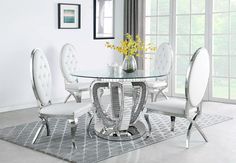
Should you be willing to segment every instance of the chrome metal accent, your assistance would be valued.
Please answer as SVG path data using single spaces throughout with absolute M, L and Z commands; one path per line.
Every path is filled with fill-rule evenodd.
M 71 96 L 72 95 L 77 103 L 81 103 L 82 99 L 82 92 L 87 91 L 89 91 L 89 87 L 88 89 L 80 90 L 78 90 L 74 91 L 76 90 L 71 90 L 67 89 L 65 90 L 69 92 L 69 94 L 66 98 L 64 102 L 65 104 Z
M 144 108 L 144 104 L 146 104 L 147 96 L 147 92 L 148 94 L 147 90 L 146 83 L 145 81 L 139 81 L 135 82 L 132 82 L 132 85 L 135 87 L 136 86 L 140 87 L 140 89 L 137 93 L 139 96 L 139 98 L 135 98 L 138 100 L 134 103 L 136 103 L 135 107 L 136 105 L 135 111 L 134 111 L 130 122 L 131 124 L 134 123 L 135 123 L 135 122 L 138 118 L 140 114 L 143 110 Z
M 35 143 L 38 137 L 42 131 L 45 125 L 47 128 L 47 136 L 51 135 L 50 134 L 50 132 L 47 119 L 41 116 L 38 117 L 41 119 L 41 124 L 34 137 L 32 141 L 32 144 L 36 144 Z
M 170 119 L 171 117 L 171 131 L 174 131 L 175 123 L 175 118 L 176 120 L 175 116 L 171 116 Z
M 101 87 L 109 87 L 109 83 L 107 82 L 96 82 L 92 83 L 92 99 L 93 103 L 96 108 L 96 114 L 99 119 L 101 119 L 101 120 L 105 126 L 110 128 L 111 127 L 117 126 L 116 125 L 116 121 L 111 119 L 107 114 L 103 112 L 102 106 L 101 106 L 99 98 L 101 98 L 98 95 L 98 89 Z
M 77 91 L 72 94 L 74 97 L 77 103 L 81 103 L 82 99 L 82 92 L 81 91 Z
M 34 137 L 32 141 L 32 144 L 36 144 L 35 143 L 42 130 L 44 126 L 44 124 L 41 124 Z
M 154 93 L 150 93 L 151 97 L 151 102 L 154 102 Z
M 65 103 L 68 101 L 71 96 L 71 92 L 66 98 L 64 102 Z
M 68 95 L 65 101 L 65 104 L 71 96 L 72 95 L 77 103 L 81 103 L 82 99 L 82 91 L 78 90 L 79 91 L 75 91 L 67 89 L 66 90 L 70 93 L 69 97 Z
M 111 101 L 112 113 L 113 117 L 117 118 L 121 116 L 119 116 L 120 114 L 120 109 L 122 109 L 120 104 L 119 95 L 119 89 L 123 90 L 121 88 L 121 86 L 122 88 L 121 83 L 115 82 L 111 82 L 113 83 L 109 83 L 111 97 Z M 121 96 L 123 96 L 123 91 L 122 94 Z
M 109 140 L 114 141 L 126 141 L 133 140 L 137 139 L 141 137 L 146 137 L 146 133 L 147 134 L 145 125 L 141 121 L 137 120 L 135 124 L 130 125 L 128 129 L 127 130 L 115 131 L 109 128 L 104 128 L 100 129 L 99 127 L 95 125 L 95 133 L 98 137 Z
M 199 132 L 203 138 L 204 138 L 205 142 L 208 142 L 208 140 L 206 136 L 203 132 L 201 128 L 200 128 L 196 122 L 193 123 L 195 127 Z
M 92 99 L 93 103 L 96 108 L 95 115 L 95 127 L 94 127 L 96 135 L 103 138 L 110 140 L 115 140 L 119 141 L 126 140 L 130 140 L 138 138 L 146 134 L 146 130 L 145 126 L 138 118 L 144 107 L 143 106 L 146 101 L 146 94 L 147 96 L 146 86 L 145 82 L 124 82 L 104 81 L 98 81 L 93 83 L 91 87 L 92 91 Z M 105 111 L 102 107 L 100 98 L 98 92 L 99 88 L 110 88 L 111 98 L 111 107 L 107 109 L 112 109 L 110 113 Z M 132 90 L 133 97 L 129 96 L 129 90 Z
M 94 116 L 93 114 L 88 113 L 90 118 L 90 120 L 87 127 L 87 133 L 90 137 L 91 139 L 92 137 L 92 136 L 90 132 L 90 127 L 93 120 Z
M 186 148 L 189 148 L 190 137 L 191 135 L 191 131 L 193 123 L 197 118 L 198 116 L 198 112 L 194 117 L 193 119 L 188 119 L 190 122 L 187 132 L 186 146 Z
M 199 118 L 200 114 L 200 112 L 197 112 L 195 116 L 194 115 L 193 119 L 189 118 L 188 119 L 190 123 L 190 124 L 187 131 L 186 146 L 187 150 L 189 147 L 189 145 L 191 133 L 192 126 L 194 125 L 195 127 L 204 139 L 206 143 L 207 141 L 208 143 L 208 139 L 207 138 L 201 129 L 196 122 L 197 118 Z
M 151 134 L 152 129 L 151 124 L 149 118 L 149 114 L 144 114 L 144 117 L 148 125 L 148 132 L 147 136 L 148 138 Z
M 151 102 L 157 101 L 157 98 L 161 93 L 162 95 L 165 99 L 168 99 L 168 96 L 162 91 L 168 87 L 168 85 L 166 86 L 159 89 L 156 90 L 158 90 L 156 94 L 155 92 L 155 99 L 153 96 L 154 100 Z M 154 95 L 155 90 L 153 93 Z
M 133 87 L 131 83 L 129 82 L 123 82 L 121 85 L 121 95 L 120 99 L 121 103 L 119 115 L 119 124 L 118 130 L 127 130 L 129 128 L 130 124 L 131 117 L 133 114 L 133 96 Z M 130 90 L 132 90 L 131 93 L 132 94 L 130 97 Z
M 192 123 L 191 121 L 187 131 L 186 144 L 186 148 L 188 149 L 189 148 L 190 136 L 192 127 Z
M 47 136 L 50 136 L 50 130 L 49 123 L 47 118 L 43 118 L 45 121 L 45 123 L 47 131 Z
M 75 136 L 77 128 L 77 121 L 75 120 L 68 120 L 69 123 L 71 127 L 71 133 L 72 145 L 73 149 L 77 149 L 75 138 Z

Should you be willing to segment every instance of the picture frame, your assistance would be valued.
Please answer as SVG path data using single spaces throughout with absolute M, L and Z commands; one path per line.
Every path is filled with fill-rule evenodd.
M 62 3 L 58 3 L 58 29 L 80 29 L 81 25 L 81 8 L 80 4 L 76 4 Z
M 115 37 L 115 0 L 93 0 L 93 27 L 93 36 L 94 40 L 105 39 L 114 39 Z

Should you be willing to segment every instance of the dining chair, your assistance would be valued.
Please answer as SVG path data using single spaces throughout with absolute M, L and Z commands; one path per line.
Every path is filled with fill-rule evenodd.
M 77 52 L 75 48 L 72 44 L 66 43 L 62 48 L 60 56 L 60 65 L 61 71 L 63 75 L 65 83 L 65 88 L 69 93 L 70 94 L 66 97 L 65 102 L 65 104 L 72 95 L 75 98 L 76 102 L 81 102 L 82 94 L 82 92 L 89 91 L 90 85 L 92 83 L 86 82 L 79 82 L 77 78 L 71 75 L 72 74 L 77 72 L 78 70 L 78 63 Z
M 74 148 L 76 148 L 75 139 L 75 135 L 78 123 L 78 118 L 85 114 L 89 112 L 91 107 L 92 107 L 92 104 L 83 102 L 84 103 L 70 103 L 52 104 L 51 101 L 51 94 L 52 84 L 50 68 L 46 57 L 44 53 L 41 49 L 34 49 L 31 54 L 31 78 L 33 91 L 39 106 L 39 117 L 41 120 L 41 124 L 35 135 L 33 139 L 32 144 L 34 144 L 45 126 L 46 126 L 47 136 L 51 135 L 50 134 L 49 122 L 48 119 L 51 118 L 63 118 L 67 119 L 70 125 L 71 129 L 72 144 Z
M 202 100 L 204 96 L 208 83 L 209 74 L 210 70 L 210 64 L 208 51 L 204 48 L 199 48 L 194 54 L 191 59 L 189 67 L 187 72 L 185 84 L 185 95 L 186 99 L 184 100 L 171 99 L 154 102 L 150 102 L 145 105 L 146 110 L 146 114 L 144 116 L 148 124 L 149 130 L 149 135 L 151 131 L 151 125 L 149 119 L 149 113 L 158 113 L 171 116 L 171 131 L 174 131 L 175 117 L 186 118 L 190 123 L 188 127 L 187 134 L 186 144 L 186 148 L 189 148 L 189 144 L 192 127 L 194 125 L 195 127 L 200 133 L 206 142 L 208 141 L 206 137 L 201 129 L 196 122 L 197 118 L 201 115 L 202 111 Z
M 167 100 L 168 98 L 164 92 L 163 92 L 168 86 L 168 77 L 170 73 L 171 69 L 172 61 L 173 51 L 170 44 L 166 43 L 162 43 L 158 48 L 158 50 L 155 56 L 155 65 L 156 65 L 155 69 L 160 73 L 158 74 L 168 74 L 167 76 L 160 78 L 159 78 L 154 81 L 147 81 L 147 85 L 149 93 L 151 96 L 151 100 L 152 102 L 157 100 L 157 98 L 161 93 Z

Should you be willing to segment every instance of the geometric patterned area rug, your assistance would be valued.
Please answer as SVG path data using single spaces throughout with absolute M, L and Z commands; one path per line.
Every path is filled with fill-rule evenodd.
M 70 133 L 70 127 L 65 119 L 50 119 L 49 125 L 50 123 L 51 135 L 46 137 L 46 132 L 45 127 L 38 139 L 36 144 L 32 145 L 31 142 L 40 124 L 39 121 L 34 122 L 11 127 L 0 129 L 0 139 L 41 152 L 70 162 L 87 163 L 97 162 L 137 149 L 156 143 L 160 142 L 179 135 L 186 134 L 188 123 L 185 119 L 181 118 L 176 118 L 175 131 L 173 132 L 170 131 L 170 117 L 168 116 L 154 114 L 150 116 L 150 120 L 152 124 L 152 133 L 149 138 L 146 139 L 142 138 L 131 141 L 118 142 L 116 141 L 108 141 L 100 138 L 94 135 L 90 138 L 86 132 L 86 127 L 88 123 L 88 117 L 84 116 L 79 119 L 79 124 L 77 130 L 76 136 L 77 150 L 72 150 L 71 140 Z M 232 119 L 233 118 L 217 115 L 203 114 L 198 120 L 198 124 L 203 128 Z M 94 126 L 92 124 L 91 128 Z

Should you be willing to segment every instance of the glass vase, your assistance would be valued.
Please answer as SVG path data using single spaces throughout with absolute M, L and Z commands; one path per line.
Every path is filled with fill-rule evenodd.
M 137 70 L 137 64 L 136 60 L 134 56 L 128 56 L 124 58 L 122 66 L 123 71 L 125 71 L 127 73 L 131 73 Z

